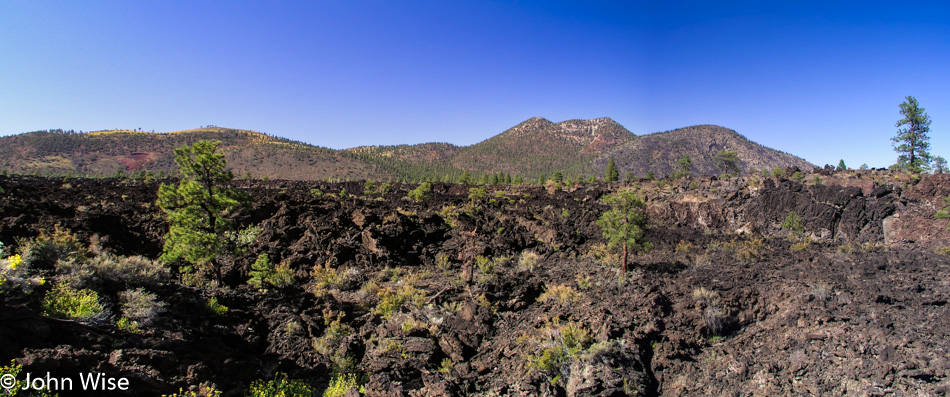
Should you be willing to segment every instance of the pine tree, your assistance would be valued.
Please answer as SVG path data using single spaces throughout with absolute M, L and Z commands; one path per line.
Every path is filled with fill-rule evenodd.
M 933 160 L 933 172 L 936 174 L 940 174 L 947 173 L 948 169 L 947 162 L 945 158 L 941 156 L 936 156 Z
M 841 159 L 838 164 L 836 168 L 836 171 L 846 171 L 847 169 L 847 167 L 843 159 Z
M 917 173 L 928 170 L 930 158 L 929 150 L 930 146 L 928 133 L 930 129 L 931 119 L 913 96 L 907 96 L 905 102 L 900 104 L 900 112 L 904 117 L 897 122 L 898 134 L 892 138 L 894 149 L 899 155 L 897 164 L 898 168 Z
M 689 176 L 691 173 L 690 168 L 691 170 L 691 158 L 685 154 L 679 158 L 678 163 L 678 168 L 676 172 L 671 176 L 675 179 L 676 178 Z
M 716 166 L 725 176 L 733 175 L 738 177 L 740 170 L 738 163 L 739 159 L 736 151 L 732 151 L 723 150 L 717 153 L 716 158 L 717 161 Z
M 652 247 L 651 243 L 644 241 L 643 237 L 647 221 L 646 205 L 641 198 L 631 191 L 622 191 L 603 199 L 604 203 L 612 208 L 603 213 L 597 223 L 602 230 L 603 236 L 608 242 L 608 248 L 614 249 L 618 247 L 622 248 L 622 271 L 626 273 L 628 251 L 649 251 Z
M 471 177 L 468 171 L 466 169 L 459 178 L 458 181 L 459 184 L 467 185 L 471 183 Z
M 177 186 L 164 184 L 159 187 L 157 204 L 166 215 L 169 223 L 169 230 L 160 260 L 169 263 L 181 260 L 188 264 L 183 270 L 195 269 L 204 274 L 213 274 L 216 282 L 220 282 L 221 272 L 221 256 L 235 251 L 234 219 L 235 213 L 250 200 L 246 194 L 221 186 L 233 181 L 234 175 L 226 166 L 224 155 L 216 152 L 218 142 L 200 141 L 190 146 L 186 145 L 175 150 L 175 161 L 180 168 L 180 180 Z
M 614 160 L 612 157 L 610 157 L 606 168 L 604 180 L 606 182 L 619 182 L 619 172 Z

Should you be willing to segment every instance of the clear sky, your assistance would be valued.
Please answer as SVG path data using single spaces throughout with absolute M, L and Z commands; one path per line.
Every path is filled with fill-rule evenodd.
M 102 1 L 0 0 L 0 135 L 55 128 L 89 131 L 116 128 L 170 131 L 212 125 L 255 130 L 332 148 L 439 141 L 465 145 L 484 140 L 535 115 L 554 121 L 611 117 L 638 135 L 698 124 L 716 124 L 732 128 L 756 142 L 798 155 L 814 163 L 887 166 L 896 160 L 889 138 L 895 135 L 899 102 L 913 94 L 932 118 L 932 153 L 950 158 L 950 2 L 798 1 L 699 2 L 657 1 L 374 1 L 352 0 L 288 1 Z

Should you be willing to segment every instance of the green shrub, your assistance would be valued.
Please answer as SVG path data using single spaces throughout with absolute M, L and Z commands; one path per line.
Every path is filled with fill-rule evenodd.
M 444 358 L 441 363 L 438 372 L 444 375 L 446 375 L 450 374 L 455 365 L 455 364 L 451 358 Z
M 392 186 L 388 183 L 377 184 L 377 182 L 372 180 L 367 180 L 364 184 L 364 195 L 378 195 L 382 196 L 388 193 L 391 187 Z
M 592 339 L 588 330 L 579 323 L 571 321 L 565 324 L 561 324 L 558 318 L 549 321 L 537 334 L 521 336 L 518 341 L 534 347 L 536 353 L 528 354 L 525 361 L 527 367 L 541 372 L 553 377 L 552 382 L 556 383 L 559 381 L 562 367 L 569 366 L 571 362 L 579 357 L 592 343 Z
M 283 262 L 275 267 L 273 272 L 266 280 L 267 282 L 276 287 L 281 288 L 292 284 L 295 280 L 294 271 L 287 262 Z
M 53 317 L 68 319 L 73 319 L 83 321 L 99 319 L 106 315 L 105 310 L 99 300 L 99 296 L 94 290 L 88 289 L 74 289 L 67 284 L 60 282 L 53 287 L 45 296 L 43 302 L 44 314 Z
M 210 382 L 205 382 L 194 388 L 197 390 L 191 390 L 185 391 L 180 388 L 178 393 L 167 395 L 162 395 L 162 397 L 218 397 L 223 393 L 215 388 L 217 386 Z
M 323 313 L 324 324 L 325 326 L 324 335 L 318 338 L 314 338 L 312 342 L 312 347 L 319 353 L 325 355 L 330 355 L 334 353 L 342 340 L 347 336 L 354 332 L 353 328 L 343 322 L 343 313 L 338 312 L 334 314 L 332 311 L 325 309 Z
M 497 264 L 506 262 L 509 258 L 505 257 L 501 257 L 496 259 L 491 259 L 480 255 L 476 257 L 475 264 L 479 272 L 477 282 L 481 284 L 487 284 L 493 282 L 496 278 L 495 269 Z
M 418 202 L 423 202 L 427 200 L 431 194 L 432 188 L 430 182 L 423 182 L 414 189 L 407 193 L 407 197 L 412 200 Z
M 377 188 L 377 184 L 376 181 L 372 180 L 366 180 L 364 183 L 364 190 L 363 194 L 365 195 L 369 195 L 375 193 Z
M 310 274 L 312 281 L 309 286 L 309 292 L 313 293 L 318 298 L 323 296 L 328 292 L 334 289 L 342 290 L 344 291 L 353 288 L 356 283 L 355 276 L 359 273 L 355 270 L 347 268 L 343 269 L 333 268 L 328 265 L 322 266 L 318 265 L 313 267 Z
M 320 189 L 316 188 L 311 188 L 310 191 L 311 195 L 316 196 L 314 197 L 319 197 L 323 195 L 323 193 Z
M 120 319 L 116 321 L 116 327 L 121 330 L 129 332 L 135 334 L 141 333 L 141 330 L 139 328 L 138 323 L 125 317 L 121 317 Z
M 262 380 L 257 380 L 252 383 L 246 394 L 249 397 L 308 397 L 312 396 L 313 390 L 309 385 L 302 381 L 294 379 L 289 379 L 285 373 L 276 373 L 274 379 L 266 381 Z
M 451 265 L 451 261 L 449 255 L 445 253 L 438 253 L 435 257 L 435 261 L 438 268 L 442 270 L 447 270 Z
M 59 261 L 80 260 L 85 256 L 85 251 L 75 234 L 66 229 L 61 229 L 57 224 L 52 234 L 42 230 L 38 237 L 21 244 L 21 252 L 23 259 L 30 268 L 37 268 L 52 269 Z
M 383 318 L 388 319 L 406 303 L 411 303 L 420 306 L 425 302 L 426 298 L 425 291 L 416 288 L 407 283 L 397 290 L 388 287 L 380 289 L 377 293 L 380 301 L 373 311 L 374 313 L 382 316 Z
M 571 303 L 579 301 L 583 295 L 567 285 L 562 284 L 553 286 L 547 287 L 544 293 L 539 296 L 538 301 L 543 302 L 554 299 L 561 303 Z
M 351 389 L 354 388 L 359 388 L 355 374 L 341 374 L 334 377 L 323 394 L 324 397 L 341 397 Z
M 287 286 L 294 282 L 294 272 L 290 267 L 289 263 L 284 262 L 274 267 L 266 253 L 261 253 L 252 265 L 252 269 L 248 274 L 252 277 L 246 282 L 251 286 L 258 289 L 262 289 L 265 283 L 279 288 Z
M 222 316 L 228 313 L 229 309 L 228 307 L 218 302 L 217 297 L 212 297 L 207 300 L 206 304 L 206 308 L 216 315 Z
M 457 228 L 459 224 L 459 217 L 462 213 L 460 209 L 453 205 L 447 205 L 440 210 L 438 214 L 444 221 L 448 225 L 453 229 Z
M 802 219 L 797 213 L 793 212 L 789 212 L 784 220 L 781 225 L 782 229 L 789 231 L 789 233 L 796 236 L 800 236 L 804 234 L 804 228 L 802 223 Z
M 469 189 L 469 192 L 468 196 L 469 200 L 473 201 L 479 201 L 483 200 L 488 197 L 488 193 L 487 189 L 480 187 L 474 187 Z
M 809 248 L 810 239 L 806 238 L 803 238 L 803 239 L 799 241 L 792 244 L 790 248 L 791 252 L 800 252 L 805 251 Z
M 803 173 L 799 171 L 795 171 L 792 175 L 792 179 L 800 183 L 804 180 L 805 177 Z
M 943 219 L 950 218 L 950 196 L 942 198 L 944 207 L 936 212 L 934 216 L 936 220 L 937 219 Z M 950 224 L 948 224 L 948 228 L 950 228 Z
M 675 247 L 675 252 L 680 253 L 687 253 L 691 251 L 697 247 L 693 244 L 684 240 L 680 240 L 680 241 Z

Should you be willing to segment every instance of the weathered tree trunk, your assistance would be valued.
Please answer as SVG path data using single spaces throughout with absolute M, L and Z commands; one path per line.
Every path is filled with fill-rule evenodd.
M 623 248 L 622 269 L 622 273 L 625 275 L 627 267 L 627 262 L 628 252 L 627 245 L 623 243 Z

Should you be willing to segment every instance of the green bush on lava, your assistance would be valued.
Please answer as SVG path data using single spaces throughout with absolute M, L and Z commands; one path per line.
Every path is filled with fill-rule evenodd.
M 937 211 L 934 215 L 935 219 L 945 219 L 950 218 L 950 196 L 942 198 L 942 200 L 945 207 Z M 948 224 L 948 228 L 950 228 L 950 224 Z
M 291 379 L 284 373 L 276 373 L 273 380 L 257 380 L 252 383 L 246 394 L 249 397 L 274 397 L 278 396 L 287 397 L 308 397 L 312 396 L 313 391 L 311 387 L 301 380 Z
M 99 297 L 96 291 L 89 289 L 75 289 L 71 287 L 66 283 L 60 282 L 53 287 L 45 296 L 43 302 L 44 314 L 53 317 L 65 319 L 73 319 L 83 321 L 93 320 L 104 317 L 106 313 L 105 309 L 99 301 Z
M 793 212 L 789 212 L 784 220 L 781 225 L 782 229 L 789 231 L 790 235 L 799 236 L 803 235 L 805 231 L 804 227 L 802 223 L 802 219 L 797 213 Z
M 431 196 L 432 188 L 431 184 L 428 182 L 423 182 L 414 189 L 408 192 L 407 197 L 412 200 L 418 202 L 424 202 Z
M 273 286 L 279 288 L 287 286 L 294 282 L 294 272 L 290 267 L 289 263 L 281 263 L 275 267 L 270 261 L 269 256 L 265 253 L 261 253 L 252 265 L 252 270 L 249 272 L 250 278 L 247 283 L 256 289 L 263 290 L 265 283 Z
M 364 392 L 363 388 L 358 384 L 356 375 L 352 374 L 340 374 L 333 378 L 324 393 L 322 397 L 340 397 L 347 393 L 350 389 L 355 388 L 362 393 Z
M 527 355 L 525 360 L 527 368 L 536 370 L 553 377 L 551 382 L 556 383 L 560 380 L 561 367 L 568 365 L 584 353 L 594 343 L 589 330 L 579 323 L 572 321 L 562 324 L 558 318 L 554 318 L 547 323 L 538 332 L 531 335 L 524 335 L 518 339 L 518 343 L 526 343 L 534 348 L 535 352 Z

